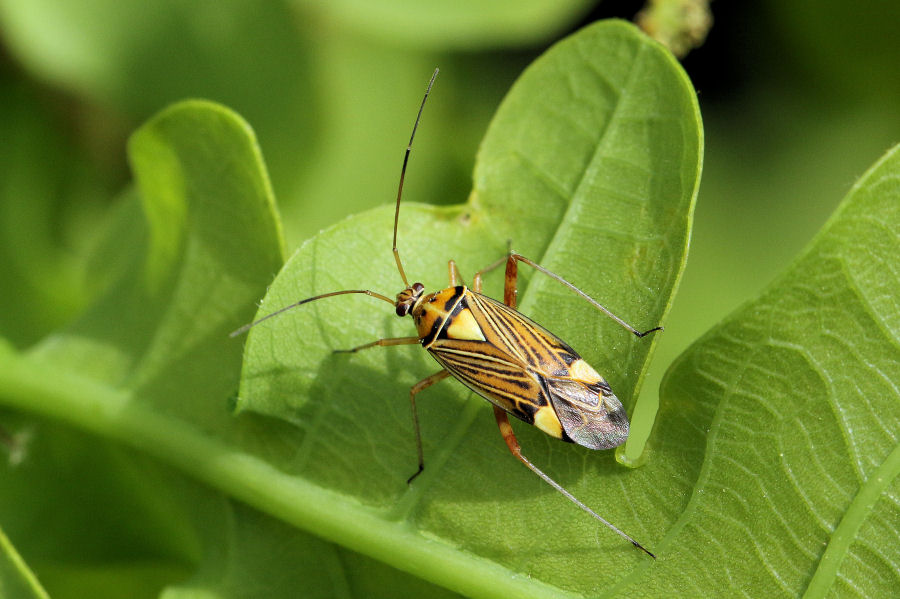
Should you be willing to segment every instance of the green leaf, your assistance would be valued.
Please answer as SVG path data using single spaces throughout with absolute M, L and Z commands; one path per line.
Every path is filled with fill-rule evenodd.
M 360 296 L 345 296 L 311 304 L 250 330 L 238 409 L 280 418 L 293 426 L 297 452 L 290 470 L 313 486 L 336 493 L 321 520 L 307 524 L 342 543 L 472 596 L 568 592 L 592 594 L 644 565 L 647 558 L 583 514 L 513 460 L 499 437 L 487 404 L 452 381 L 429 390 L 419 398 L 427 468 L 411 487 L 404 482 L 416 467 L 407 388 L 439 367 L 418 347 L 375 349 L 348 357 L 331 353 L 383 337 L 408 336 L 415 331 L 385 304 Z M 559 273 L 641 329 L 661 323 L 683 265 L 701 154 L 699 120 L 693 90 L 671 56 L 624 23 L 610 22 L 590 27 L 552 48 L 524 73 L 502 104 L 479 151 L 474 191 L 467 205 L 443 208 L 403 204 L 398 243 L 407 274 L 434 290 L 446 286 L 448 257 L 470 274 L 503 256 L 509 239 L 517 250 Z M 393 206 L 351 217 L 308 242 L 287 263 L 264 300 L 260 316 L 310 295 L 343 289 L 371 289 L 389 295 L 403 287 L 389 251 Z M 521 309 L 559 334 L 601 370 L 626 404 L 637 388 L 653 341 L 637 339 L 554 281 L 534 275 L 522 294 Z M 644 490 L 632 484 L 632 474 L 614 463 L 613 456 L 554 441 L 522 425 L 517 429 L 526 454 L 584 500 L 650 547 L 672 520 L 632 507 Z M 496 296 L 502 288 L 502 271 L 487 277 L 485 291 Z M 533 584 L 499 585 L 497 576 L 528 575 Z M 460 555 L 434 555 L 435 546 L 465 550 Z M 476 563 L 463 567 L 465 554 L 473 554 Z
M 0 465 L 0 506 L 4 527 L 53 598 L 154 597 L 169 579 L 182 579 L 190 573 L 190 562 L 198 547 L 189 513 L 197 498 L 196 485 L 146 457 L 105 440 L 50 421 L 29 419 L 28 424 L 18 423 L 18 428 L 32 431 L 25 457 L 18 466 Z
M 213 597 L 239 597 L 243 599 L 301 596 L 305 599 L 344 597 L 378 598 L 409 597 L 459 598 L 449 592 L 304 532 L 238 502 L 228 501 L 220 496 L 198 495 L 199 502 L 195 510 L 196 523 L 202 535 L 202 559 L 195 575 L 186 581 L 169 586 L 161 595 L 161 599 L 189 599 Z
M 112 261 L 126 255 L 128 264 L 111 270 L 121 277 L 110 283 L 108 291 L 76 323 L 50 337 L 26 355 L 18 355 L 5 345 L 0 356 L 0 396 L 17 407 L 66 420 L 86 429 L 135 444 L 155 455 L 172 451 L 153 437 L 170 423 L 156 420 L 157 429 L 145 417 L 139 434 L 121 424 L 131 408 L 168 412 L 212 426 L 216 422 L 231 426 L 226 400 L 236 387 L 241 348 L 227 342 L 227 332 L 248 317 L 254 299 L 280 265 L 282 254 L 272 195 L 250 127 L 231 112 L 211 103 L 195 101 L 172 106 L 135 134 L 132 150 L 146 221 L 129 217 L 120 220 L 121 226 L 130 226 L 127 236 L 115 231 L 110 237 L 120 244 L 104 246 L 97 258 L 108 252 Z M 56 536 L 42 536 L 55 546 L 85 548 L 85 541 L 60 542 L 66 527 L 55 527 Z M 85 453 L 97 468 L 103 451 L 90 446 Z M 21 523 L 26 516 L 20 507 L 4 510 Z M 109 536 L 94 528 L 93 532 L 104 546 L 111 546 Z M 102 577 L 116 575 L 108 566 Z M 181 538 L 160 541 L 178 544 Z M 34 505 L 33 500 L 11 505 Z
M 53 597 L 91 598 L 162 597 L 294 597 L 301 588 L 305 597 L 359 596 L 364 597 L 441 596 L 441 590 L 329 543 L 228 498 L 139 453 L 52 422 L 36 420 L 29 425 L 34 434 L 26 460 L 16 468 L 0 463 L 0 510 L 11 538 L 20 540 L 18 546 Z M 14 558 L 15 577 L 27 579 Z M 2 597 L 20 597 L 17 591 L 0 592 Z M 393 588 L 396 594 L 383 594 Z
M 49 597 L 33 574 L 2 530 L 0 528 L 0 596 L 5 597 L 44 599 Z
M 131 155 L 141 192 L 145 224 L 126 217 L 124 225 L 143 225 L 130 231 L 131 265 L 116 270 L 124 274 L 74 325 L 43 342 L 31 355 L 103 381 L 147 391 L 138 395 L 141 401 L 171 403 L 178 409 L 189 410 L 193 407 L 152 385 L 167 385 L 173 370 L 183 371 L 180 385 L 207 383 L 223 356 L 210 350 L 245 311 L 234 301 L 250 298 L 265 283 L 265 273 L 276 270 L 281 260 L 280 237 L 272 196 L 256 143 L 247 125 L 229 110 L 207 102 L 190 100 L 167 109 L 135 134 L 131 143 Z M 233 378 L 222 374 L 215 377 L 223 387 L 218 393 L 229 393 Z M 211 388 L 203 388 L 204 396 L 217 397 Z
M 400 11 L 417 23 L 403 32 L 415 36 L 424 32 L 430 44 L 473 33 L 488 40 L 509 37 L 512 21 L 530 20 L 528 39 L 537 40 L 566 27 L 587 8 L 585 2 L 537 2 L 531 12 L 510 1 L 499 7 L 504 27 L 481 11 L 408 2 L 406 7 L 361 3 L 346 20 L 340 13 L 326 14 L 332 3 L 299 6 L 284 2 L 250 3 L 239 0 L 221 0 L 213 4 L 160 0 L 153 2 L 109 0 L 0 0 L 0 31 L 6 47 L 26 75 L 62 90 L 78 107 L 69 117 L 78 135 L 74 144 L 82 159 L 118 187 L 126 176 L 119 152 L 126 133 L 167 104 L 196 96 L 226 104 L 252 123 L 267 157 L 267 168 L 279 201 L 287 240 L 292 247 L 349 214 L 371 208 L 391 196 L 408 121 L 421 86 L 436 64 L 445 69 L 438 94 L 431 103 L 432 133 L 417 143 L 418 167 L 408 186 L 409 195 L 435 203 L 455 203 L 468 188 L 474 153 L 498 101 L 535 52 L 531 49 L 512 55 L 433 53 L 401 43 L 396 28 L 403 20 L 392 18 Z M 19 169 L 17 177 L 27 177 L 34 168 L 51 171 L 31 180 L 39 190 L 56 176 L 55 161 L 42 156 Z M 357 14 L 373 25 L 380 20 L 369 13 L 380 13 L 396 26 L 384 36 L 371 35 L 376 28 L 360 22 L 365 31 L 352 26 Z M 441 13 L 436 20 L 413 16 L 421 12 L 455 13 L 458 27 Z M 73 129 L 63 123 L 56 135 Z M 396 101 L 408 97 L 409 104 Z
M 893 595 L 900 583 L 898 496 L 900 492 L 900 392 L 900 343 L 898 256 L 900 249 L 900 147 L 895 147 L 856 183 L 831 220 L 789 270 L 757 298 L 707 334 L 681 357 L 665 379 L 653 460 L 648 469 L 660 485 L 678 476 L 687 502 L 663 544 L 664 557 L 648 579 L 629 589 L 631 595 L 734 595 L 752 589 L 755 596 L 791 595 L 876 597 Z
M 127 205 L 96 259 L 117 248 L 127 263 L 108 270 L 121 276 L 82 318 L 26 354 L 0 343 L 0 402 L 17 409 L 65 421 L 83 429 L 132 446 L 175 465 L 198 479 L 283 517 L 283 490 L 289 478 L 250 450 L 254 447 L 274 464 L 288 448 L 278 422 L 232 417 L 228 399 L 237 387 L 241 346 L 226 333 L 250 318 L 254 302 L 281 263 L 281 243 L 270 190 L 252 131 L 235 114 L 209 102 L 184 102 L 163 112 L 134 135 L 130 150 L 141 193 L 126 196 L 126 204 L 139 198 L 146 222 L 134 218 L 133 206 Z M 189 583 L 191 593 L 248 593 L 248 584 L 264 596 L 295 596 L 298 579 L 275 575 L 288 570 L 321 590 L 321 596 L 335 596 L 351 585 L 365 589 L 382 580 L 430 597 L 442 593 L 425 582 L 371 563 L 362 557 L 302 533 L 282 521 L 242 508 L 231 514 L 228 505 L 192 490 L 175 477 L 154 476 L 154 466 L 145 460 L 128 460 L 102 442 L 87 440 L 42 420 L 34 424 L 36 440 L 20 468 L 0 476 L 0 505 L 4 523 L 13 525 L 61 596 L 82 590 L 93 596 L 134 596 L 152 591 L 161 579 L 184 580 L 182 564 L 200 553 L 206 557 Z M 358 565 L 369 566 L 363 573 L 343 571 Z M 66 478 L 53 474 L 65 462 Z M 39 514 L 58 514 L 51 524 Z M 53 532 L 34 536 L 39 526 Z M 172 593 L 187 591 L 185 586 L 169 588 Z M 303 502 L 296 490 L 289 497 Z
M 238 417 L 229 413 L 227 399 L 236 387 L 241 345 L 226 333 L 251 317 L 248 312 L 281 261 L 280 236 L 257 146 L 245 124 L 225 109 L 205 102 L 188 102 L 165 111 L 134 135 L 130 149 L 146 221 L 137 226 L 130 209 L 116 223 L 134 228 L 129 238 L 116 228 L 108 238 L 122 241 L 130 268 L 118 263 L 107 272 L 121 276 L 83 317 L 27 354 L 0 347 L 0 401 L 10 407 L 57 419 L 131 445 L 274 517 L 433 583 L 474 596 L 595 594 L 650 560 L 587 517 L 520 466 L 507 453 L 482 400 L 467 401 L 451 382 L 435 389 L 422 409 L 428 468 L 411 488 L 404 483 L 415 461 L 405 388 L 435 368 L 414 347 L 367 353 L 339 362 L 328 351 L 389 334 L 410 334 L 385 306 L 335 300 L 319 303 L 255 330 L 248 341 Z M 473 196 L 466 206 L 439 209 L 404 205 L 400 235 L 406 267 L 433 288 L 445 285 L 446 259 L 453 255 L 468 274 L 503 255 L 509 238 L 517 249 L 560 272 L 639 327 L 660 323 L 683 263 L 700 158 L 699 120 L 693 91 L 672 57 L 624 22 L 594 25 L 553 48 L 523 75 L 500 110 L 480 153 Z M 399 284 L 388 249 L 392 209 L 388 207 L 348 219 L 305 245 L 274 284 L 267 307 L 320 290 L 370 285 L 388 292 Z M 612 454 L 591 452 L 518 427 L 526 453 L 580 497 L 650 546 L 678 515 L 645 503 L 640 474 L 616 466 Z M 638 386 L 652 340 L 639 341 L 552 281 L 533 277 L 523 292 L 522 310 L 552 327 L 606 374 L 626 404 Z M 431 588 L 393 570 L 370 568 L 380 575 L 351 575 L 361 590 L 381 579 L 400 589 Z M 487 289 L 500 290 L 501 272 L 488 276 Z M 211 572 L 234 572 L 213 560 Z M 352 563 L 370 569 L 367 558 L 353 557 Z

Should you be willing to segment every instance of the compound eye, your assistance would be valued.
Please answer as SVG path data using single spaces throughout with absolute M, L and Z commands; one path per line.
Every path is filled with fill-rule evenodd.
M 410 309 L 409 304 L 404 303 L 402 304 L 398 304 L 396 308 L 396 314 L 401 317 L 405 316 L 409 313 Z

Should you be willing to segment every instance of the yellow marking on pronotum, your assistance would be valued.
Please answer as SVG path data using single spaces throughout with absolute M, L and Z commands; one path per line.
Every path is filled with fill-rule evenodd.
M 410 398 L 419 468 L 406 482 L 411 482 L 425 467 L 415 398 L 418 393 L 451 375 L 493 404 L 496 422 L 511 453 L 524 465 L 577 506 L 652 557 L 652 553 L 631 537 L 597 514 L 530 462 L 522 453 L 508 418 L 508 413 L 554 437 L 593 449 L 608 449 L 623 443 L 627 437 L 629 425 L 625 410 L 604 379 L 562 340 L 516 310 L 518 263 L 523 263 L 548 276 L 576 293 L 637 337 L 642 337 L 662 327 L 640 332 L 563 278 L 525 257 L 510 251 L 507 256 L 475 274 L 472 290 L 462 285 L 457 267 L 452 260 L 448 264 L 450 287 L 426 295 L 422 283 L 408 283 L 397 247 L 399 212 L 405 174 L 415 133 L 427 98 L 437 74 L 435 70 L 420 106 L 403 160 L 395 208 L 392 253 L 405 287 L 394 298 L 369 290 L 346 290 L 327 293 L 301 300 L 238 329 L 233 336 L 289 309 L 324 298 L 348 294 L 363 294 L 392 304 L 398 317 L 411 316 L 417 328 L 417 337 L 380 339 L 342 352 L 353 352 L 377 346 L 390 346 L 420 343 L 443 368 L 410 388 Z M 503 304 L 481 294 L 482 275 L 506 263 Z

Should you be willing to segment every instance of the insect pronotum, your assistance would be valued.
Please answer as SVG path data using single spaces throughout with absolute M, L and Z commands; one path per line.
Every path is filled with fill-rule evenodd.
M 627 439 L 629 424 L 624 408 L 606 381 L 566 343 L 516 310 L 518 262 L 523 263 L 554 279 L 579 295 L 637 337 L 642 337 L 662 327 L 640 332 L 563 278 L 525 257 L 513 252 L 475 274 L 471 290 L 463 284 L 455 262 L 448 261 L 450 287 L 427 295 L 421 282 L 409 284 L 397 247 L 397 232 L 404 179 L 414 137 L 428 96 L 438 73 L 436 68 L 423 97 L 403 159 L 395 208 L 392 252 L 405 287 L 394 299 L 370 290 L 340 290 L 303 299 L 244 326 L 230 334 L 236 336 L 266 320 L 301 305 L 329 297 L 348 294 L 364 294 L 392 304 L 399 317 L 411 315 L 417 328 L 417 336 L 381 339 L 336 353 L 351 353 L 377 346 L 421 344 L 441 366 L 441 370 L 423 379 L 410 389 L 410 398 L 419 468 L 406 482 L 411 483 L 425 468 L 415 395 L 450 375 L 490 402 L 500 431 L 510 451 L 518 460 L 573 503 L 654 559 L 653 553 L 588 507 L 537 467 L 523 455 L 508 418 L 509 413 L 554 437 L 593 449 L 608 449 L 621 445 Z M 505 263 L 506 267 L 503 304 L 481 294 L 483 275 Z

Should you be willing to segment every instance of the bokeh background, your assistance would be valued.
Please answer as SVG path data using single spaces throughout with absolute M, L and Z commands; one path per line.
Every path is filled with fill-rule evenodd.
M 94 246 L 132 186 L 126 155 L 126 138 L 147 118 L 174 101 L 190 97 L 216 100 L 241 113 L 256 130 L 283 216 L 289 251 L 324 227 L 360 210 L 393 201 L 402 154 L 424 85 L 436 65 L 442 70 L 417 139 L 405 189 L 407 200 L 445 204 L 466 201 L 478 144 L 499 101 L 523 68 L 552 43 L 589 22 L 608 17 L 633 19 L 643 2 L 540 1 L 412 2 L 406 0 L 309 2 L 78 0 L 0 0 L 0 334 L 23 349 L 72 318 L 103 285 L 91 276 L 90 262 L 105 259 Z M 687 270 L 643 391 L 653 396 L 670 361 L 710 326 L 763 288 L 814 235 L 856 179 L 900 137 L 900 4 L 892 0 L 765 2 L 713 2 L 714 22 L 705 42 L 682 61 L 698 92 L 706 136 L 705 164 Z

